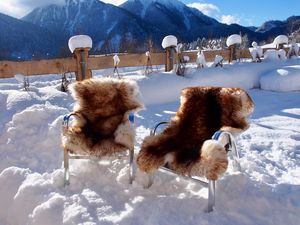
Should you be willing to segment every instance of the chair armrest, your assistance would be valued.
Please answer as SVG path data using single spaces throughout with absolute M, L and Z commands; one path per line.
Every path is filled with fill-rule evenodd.
M 156 132 L 159 126 L 167 124 L 169 124 L 169 122 L 161 122 L 156 125 L 155 126 L 153 129 L 152 131 L 151 129 L 150 135 L 152 136 L 156 135 Z
M 215 132 L 213 136 L 212 135 L 212 139 L 218 141 L 222 141 L 222 138 L 225 137 L 227 143 L 223 143 L 225 148 L 227 152 L 232 151 L 233 156 L 237 158 L 239 158 L 239 152 L 237 150 L 235 139 L 233 135 L 229 132 L 220 130 L 220 131 Z

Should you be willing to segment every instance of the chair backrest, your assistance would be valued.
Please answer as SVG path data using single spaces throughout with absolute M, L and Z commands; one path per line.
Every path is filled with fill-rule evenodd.
M 132 147 L 132 142 L 134 133 L 130 127 L 129 117 L 131 113 L 140 109 L 143 107 L 140 97 L 138 86 L 134 81 L 124 79 L 102 78 L 95 78 L 73 83 L 69 88 L 71 94 L 76 102 L 73 114 L 75 114 L 76 118 L 69 130 L 65 135 L 69 137 L 66 142 L 65 146 L 70 146 L 70 142 L 73 147 L 77 137 L 77 142 L 83 143 L 84 148 L 95 148 L 91 151 L 98 151 L 104 140 L 109 141 L 110 145 L 108 146 L 115 146 L 114 149 L 117 148 L 114 142 L 125 145 L 125 147 Z
M 210 139 L 216 131 L 220 130 L 227 131 L 233 134 L 241 133 L 249 127 L 247 117 L 252 113 L 254 106 L 253 102 L 248 94 L 244 90 L 237 88 L 205 87 L 191 87 L 183 90 L 181 94 L 181 104 L 176 114 L 171 120 L 169 124 L 164 131 L 155 137 L 146 138 L 142 147 L 142 151 L 146 151 L 158 157 L 175 153 L 176 161 L 183 164 L 188 164 L 199 159 L 200 152 L 199 151 L 205 141 Z

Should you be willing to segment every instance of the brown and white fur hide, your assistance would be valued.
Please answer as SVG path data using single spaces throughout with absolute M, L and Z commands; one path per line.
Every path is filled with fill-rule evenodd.
M 140 110 L 143 106 L 140 99 L 138 85 L 134 82 L 123 79 L 101 78 L 95 78 L 73 83 L 69 89 L 72 96 L 76 102 L 74 109 L 74 114 L 76 119 L 71 126 L 63 130 L 62 140 L 62 144 L 64 148 L 76 153 L 86 153 L 97 157 L 113 155 L 115 153 L 128 149 L 132 150 L 134 147 L 135 132 L 133 127 L 128 120 L 129 112 Z
M 219 142 L 210 139 L 214 133 L 219 130 L 224 130 L 236 135 L 246 130 L 249 126 L 246 118 L 253 112 L 254 104 L 250 97 L 244 90 L 237 88 L 199 87 L 191 87 L 183 90 L 181 96 L 181 105 L 177 113 L 171 120 L 168 126 L 162 133 L 155 136 L 149 136 L 144 139 L 137 160 L 138 165 L 141 170 L 147 172 L 154 172 L 161 166 L 165 165 L 181 174 L 193 176 L 204 176 L 211 180 L 215 180 L 225 172 L 228 165 L 227 154 L 223 145 Z

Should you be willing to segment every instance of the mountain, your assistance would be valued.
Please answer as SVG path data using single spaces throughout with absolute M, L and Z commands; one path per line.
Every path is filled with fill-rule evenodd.
M 228 25 L 220 23 L 216 20 L 203 14 L 197 9 L 189 7 L 177 0 L 129 0 L 126 2 L 119 6 L 132 13 L 152 26 L 157 28 L 161 32 L 154 34 L 161 40 L 165 35 L 172 34 L 178 37 L 181 41 L 188 42 L 195 40 L 199 37 L 217 37 L 231 35 L 229 34 L 242 32 L 256 39 L 260 34 L 257 35 L 252 31 L 244 27 L 237 25 Z
M 132 14 L 121 8 L 95 0 L 66 0 L 65 5 L 63 6 L 52 5 L 42 8 L 37 8 L 23 18 L 24 21 L 32 23 L 48 30 L 60 37 L 61 43 L 66 48 L 67 41 L 71 36 L 79 34 L 85 34 L 91 36 L 94 42 L 95 50 L 106 52 L 118 51 L 120 49 L 124 49 L 129 46 L 121 46 L 124 44 L 122 43 L 135 42 L 139 43 L 144 42 L 149 35 L 148 31 L 151 30 L 145 22 Z
M 276 20 L 274 21 L 269 21 L 265 22 L 262 26 L 257 29 L 256 32 L 264 33 L 266 37 L 274 37 L 281 34 L 290 34 L 300 29 L 300 16 L 291 16 L 293 17 L 289 17 L 287 20 L 281 21 Z
M 48 31 L 44 29 L 34 25 L 14 18 L 0 13 L 0 59 L 19 59 L 44 58 L 53 57 L 57 55 L 57 41 L 56 37 L 51 35 Z
M 246 34 L 251 41 L 260 41 L 272 39 L 279 34 L 288 34 L 300 28 L 300 21 L 299 17 L 291 17 L 284 21 L 270 21 L 265 23 L 255 31 L 253 27 L 248 28 L 235 24 L 228 25 L 223 24 L 212 18 L 205 15 L 197 9 L 189 7 L 177 0 L 129 0 L 118 7 L 113 5 L 104 3 L 98 0 L 65 0 L 65 5 L 50 5 L 35 9 L 20 20 L 2 15 L 0 16 L 1 52 L 5 55 L 9 54 L 12 58 L 32 58 L 32 54 L 53 57 L 69 56 L 71 54 L 67 46 L 68 40 L 71 36 L 79 34 L 85 34 L 90 36 L 93 40 L 93 45 L 92 54 L 119 52 L 141 52 L 149 49 L 147 45 L 152 41 L 156 48 L 161 48 L 161 42 L 164 36 L 171 34 L 177 36 L 178 40 L 186 43 L 194 41 L 200 38 L 214 38 L 225 37 L 235 33 Z

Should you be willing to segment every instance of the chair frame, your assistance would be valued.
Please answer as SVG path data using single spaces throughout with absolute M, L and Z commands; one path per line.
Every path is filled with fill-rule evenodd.
M 208 195 L 207 212 L 212 212 L 215 206 L 216 198 L 216 185 L 217 181 L 215 180 L 208 180 L 205 178 L 194 176 L 180 175 L 174 171 L 164 166 L 163 166 L 159 168 L 159 171 L 174 176 L 179 176 L 182 178 L 191 180 L 195 181 L 203 186 L 208 189 Z M 239 153 L 236 146 L 235 140 L 233 136 L 230 132 L 219 130 L 220 131 L 216 131 L 212 137 L 212 139 L 217 141 L 220 140 L 224 134 L 227 138 L 228 142 L 225 146 L 227 153 L 231 152 L 231 155 L 233 159 L 237 164 L 239 167 L 239 163 L 238 161 L 239 157 Z M 168 122 L 160 122 L 162 123 L 158 123 L 150 133 L 151 137 L 152 136 L 156 135 L 156 132 L 159 126 L 164 125 L 170 123 Z M 147 188 L 149 188 L 153 183 L 154 178 L 154 174 L 152 173 L 153 174 L 149 174 L 148 173 L 149 177 Z
M 70 185 L 70 172 L 69 168 L 70 166 L 70 162 L 68 162 L 72 159 L 85 159 L 98 161 L 105 160 L 113 160 L 115 159 L 124 160 L 129 158 L 129 184 L 133 184 L 132 183 L 134 179 L 134 168 L 133 164 L 134 156 L 134 149 L 128 149 L 129 153 L 128 155 L 125 155 L 124 152 L 119 153 L 118 155 L 110 156 L 97 157 L 86 154 L 74 154 L 70 152 L 72 151 L 64 147 L 64 185 L 65 187 L 69 185 Z M 69 114 L 64 116 L 62 124 L 63 128 L 64 128 L 68 129 L 69 125 L 70 119 L 72 116 L 76 117 L 76 114 L 72 113 Z M 134 124 L 134 114 L 131 113 L 128 118 L 131 123 Z

